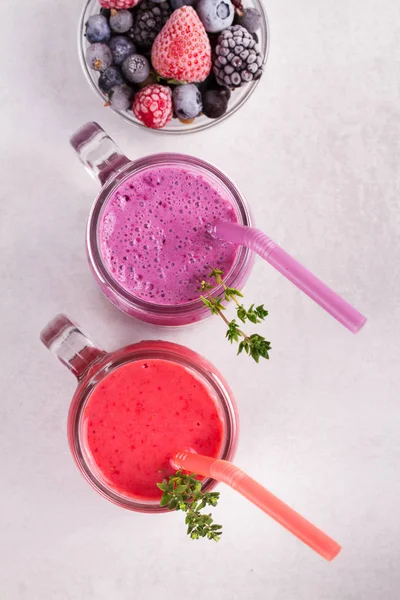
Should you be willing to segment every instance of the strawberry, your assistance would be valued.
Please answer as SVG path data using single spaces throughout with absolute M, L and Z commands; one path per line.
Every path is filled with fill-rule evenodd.
M 100 4 L 103 8 L 112 9 L 129 9 L 137 5 L 141 0 L 100 0 Z
M 136 117 L 148 127 L 155 129 L 163 128 L 171 119 L 173 111 L 172 106 L 172 94 L 170 88 L 157 84 L 151 84 L 140 90 L 135 96 L 133 107 L 133 111 Z
M 203 25 L 194 9 L 190 6 L 185 5 L 174 12 L 156 38 L 153 45 L 151 59 L 154 68 L 160 76 L 166 79 L 174 79 L 180 82 L 203 82 L 209 74 L 211 69 L 211 49 L 209 40 Z

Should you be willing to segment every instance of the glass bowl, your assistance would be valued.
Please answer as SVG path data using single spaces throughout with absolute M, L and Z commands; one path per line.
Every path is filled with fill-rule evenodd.
M 191 124 L 184 124 L 177 119 L 173 119 L 162 129 L 151 129 L 150 131 L 168 134 L 175 134 L 190 133 L 205 130 L 223 121 L 236 112 L 249 98 L 265 75 L 265 73 L 259 80 L 251 82 L 233 90 L 227 112 L 218 119 L 210 119 L 204 115 L 197 117 Z M 83 71 L 90 85 L 103 104 L 108 100 L 98 87 L 99 73 L 87 67 L 85 54 L 88 44 L 85 35 L 85 25 L 90 16 L 99 13 L 101 7 L 98 0 L 86 0 L 80 19 L 78 30 L 78 47 L 80 60 Z M 263 17 L 260 29 L 257 33 L 259 46 L 263 59 L 263 66 L 265 67 L 268 55 L 270 37 L 267 16 L 262 3 L 258 0 L 244 0 L 244 8 L 254 7 L 258 9 Z M 138 120 L 131 111 L 118 111 L 109 107 L 107 108 L 126 121 L 137 126 L 149 129 Z

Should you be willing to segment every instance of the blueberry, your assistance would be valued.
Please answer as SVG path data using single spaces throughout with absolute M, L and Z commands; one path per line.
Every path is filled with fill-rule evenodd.
M 149 76 L 150 72 L 150 65 L 148 60 L 144 56 L 137 54 L 132 54 L 125 59 L 122 65 L 122 70 L 127 80 L 132 83 L 139 83 L 145 80 Z
M 130 55 L 136 53 L 136 48 L 133 42 L 128 38 L 124 36 L 116 36 L 111 39 L 109 46 L 112 53 L 113 63 L 118 65 L 122 64 L 125 59 Z
M 109 21 L 110 26 L 113 31 L 119 33 L 124 33 L 128 31 L 133 25 L 133 17 L 132 13 L 128 10 L 121 10 L 117 11 L 116 9 L 111 10 L 111 15 Z
M 197 117 L 202 110 L 202 103 L 201 94 L 197 86 L 193 84 L 187 84 L 183 85 L 180 85 L 174 88 L 172 96 L 174 111 L 178 118 L 185 119 L 191 119 Z
M 208 90 L 204 93 L 203 98 L 203 112 L 207 117 L 212 118 L 218 118 L 222 116 L 226 111 L 228 106 L 228 102 L 230 95 L 230 91 L 224 88 L 220 88 L 216 90 Z
M 122 85 L 125 81 L 121 71 L 120 67 L 112 65 L 103 72 L 101 74 L 98 81 L 98 85 L 103 93 L 107 94 L 111 88 L 117 85 Z
M 89 68 L 99 71 L 105 71 L 112 63 L 112 55 L 111 51 L 107 45 L 102 43 L 94 43 L 87 48 L 86 53 L 86 60 Z
M 108 95 L 111 107 L 116 110 L 122 111 L 126 110 L 131 107 L 134 95 L 133 89 L 124 84 L 112 87 L 109 91 Z
M 180 8 L 185 5 L 192 6 L 196 3 L 196 0 L 170 0 L 170 3 L 173 10 L 179 9 Z
M 246 29 L 251 33 L 255 33 L 260 27 L 262 18 L 261 12 L 255 8 L 245 8 L 242 15 L 238 17 L 238 24 L 242 26 Z
M 90 43 L 103 42 L 108 42 L 111 36 L 111 32 L 110 27 L 107 20 L 105 16 L 99 15 L 92 15 L 86 23 L 86 30 L 85 34 L 87 39 Z
M 197 13 L 204 26 L 206 31 L 210 33 L 214 33 L 219 32 L 231 26 L 233 22 L 235 12 L 234 7 L 230 0 L 199 0 L 196 6 Z

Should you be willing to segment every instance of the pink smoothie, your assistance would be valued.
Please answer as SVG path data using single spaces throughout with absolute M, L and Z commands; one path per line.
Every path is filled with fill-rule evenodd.
M 207 387 L 180 364 L 164 360 L 156 359 L 137 361 L 125 364 L 108 375 L 91 393 L 83 414 L 85 443 L 93 461 L 111 487 L 123 494 L 140 500 L 156 500 L 162 495 L 156 485 L 174 472 L 169 460 L 179 449 L 191 448 L 203 454 L 215 457 L 219 456 L 223 437 L 223 423 L 215 401 Z
M 112 277 L 130 294 L 150 302 L 173 305 L 182 304 L 198 298 L 199 281 L 207 276 L 211 268 L 217 267 L 227 274 L 235 262 L 238 250 L 234 245 L 211 238 L 207 228 L 217 218 L 237 222 L 236 214 L 229 200 L 222 195 L 212 182 L 184 167 L 160 167 L 150 168 L 131 176 L 111 195 L 104 209 L 99 230 L 99 245 L 103 260 Z

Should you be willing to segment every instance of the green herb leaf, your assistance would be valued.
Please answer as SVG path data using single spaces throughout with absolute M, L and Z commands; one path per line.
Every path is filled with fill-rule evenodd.
M 165 506 L 170 510 L 180 510 L 185 512 L 185 523 L 187 526 L 187 534 L 193 539 L 198 539 L 202 537 L 218 541 L 222 533 L 222 525 L 215 525 L 211 514 L 201 514 L 206 505 L 216 506 L 219 498 L 219 493 L 201 492 L 202 483 L 196 479 L 196 474 L 188 475 L 178 471 L 175 475 L 170 477 L 169 480 L 156 485 L 164 492 L 160 501 L 160 506 Z
M 235 288 L 230 287 L 225 284 L 223 280 L 223 272 L 217 268 L 213 268 L 209 276 L 215 279 L 217 285 L 222 285 L 223 289 L 223 296 L 216 297 L 211 295 L 212 286 L 203 280 L 200 285 L 202 291 L 207 291 L 207 295 L 201 295 L 200 298 L 204 305 L 209 309 L 211 313 L 219 315 L 224 321 L 227 326 L 225 336 L 231 344 L 238 343 L 238 350 L 237 354 L 244 352 L 251 357 L 254 361 L 258 363 L 260 358 L 269 359 L 269 352 L 272 344 L 259 334 L 253 334 L 249 336 L 240 329 L 235 319 L 229 321 L 223 313 L 227 309 L 222 303 L 224 298 L 228 302 L 233 299 L 236 304 L 236 313 L 238 320 L 244 323 L 249 322 L 255 324 L 261 323 L 266 317 L 268 313 L 263 304 L 256 306 L 252 304 L 249 309 L 246 309 L 243 304 L 239 304 L 237 298 L 242 298 L 243 296 L 241 292 Z
M 226 333 L 226 338 L 232 343 L 234 342 L 232 341 L 238 342 L 240 336 L 240 332 L 237 324 L 235 320 L 232 320 L 229 324 L 228 329 Z
M 166 492 L 165 491 L 161 498 L 160 502 L 160 506 L 165 507 L 163 506 L 167 506 L 170 503 L 171 499 L 171 495 Z

